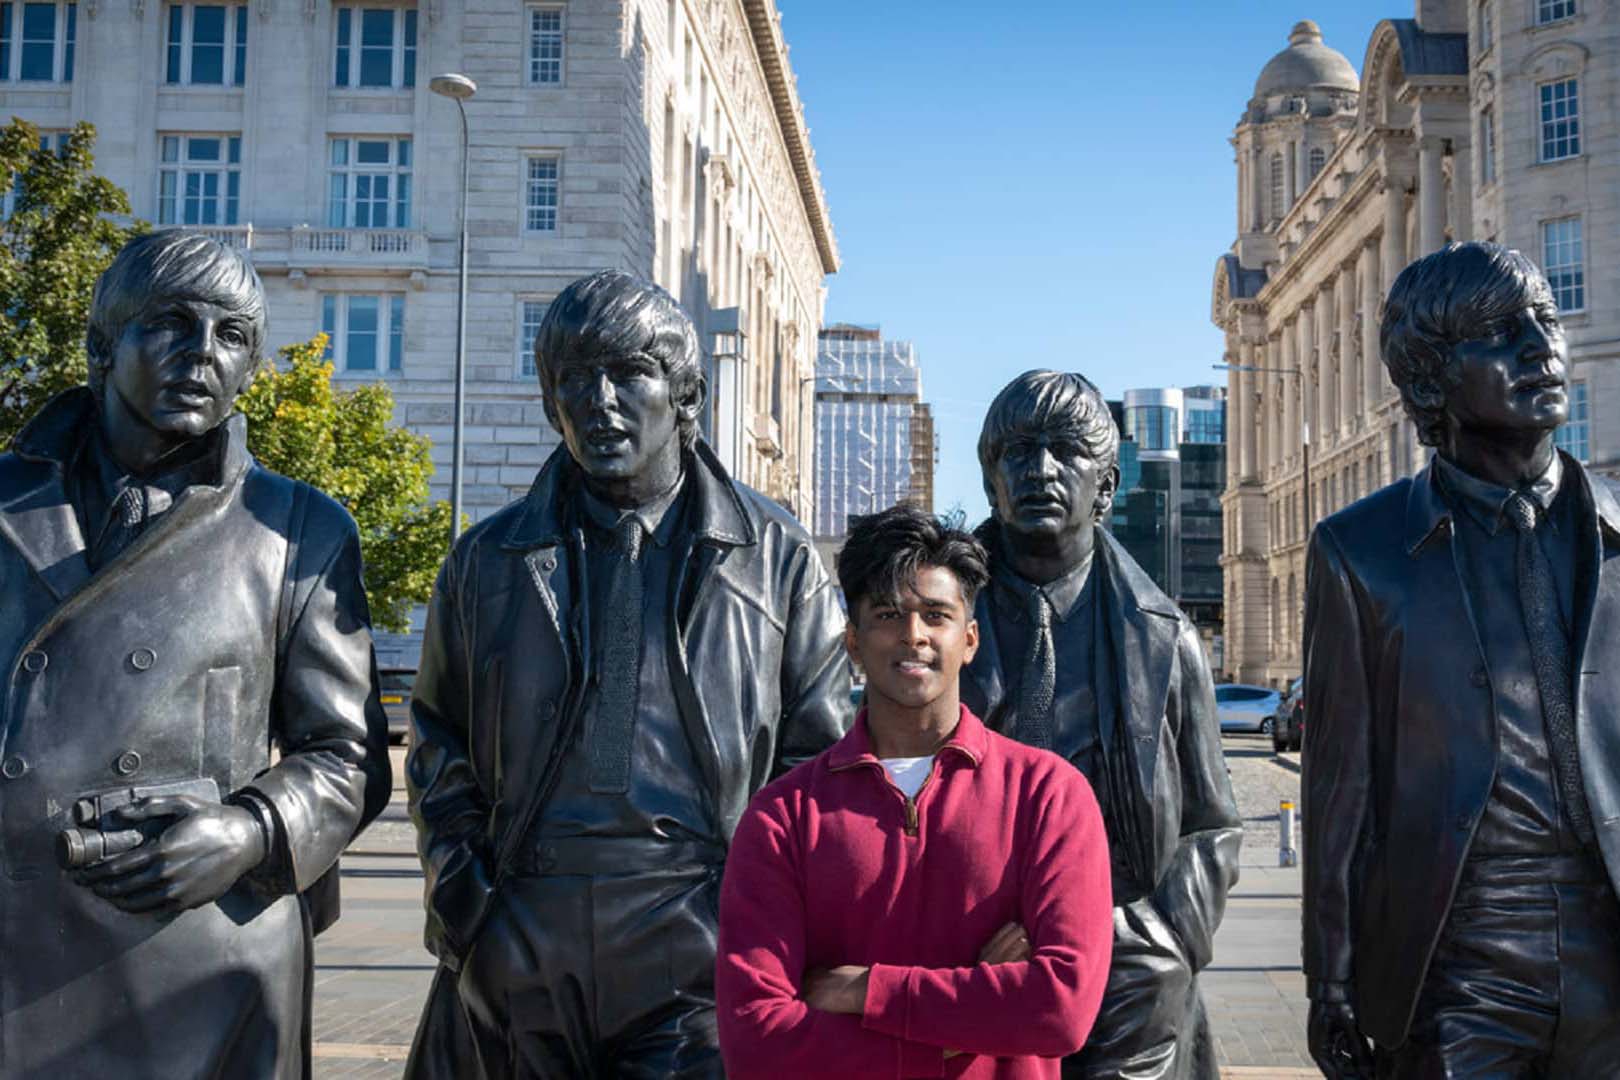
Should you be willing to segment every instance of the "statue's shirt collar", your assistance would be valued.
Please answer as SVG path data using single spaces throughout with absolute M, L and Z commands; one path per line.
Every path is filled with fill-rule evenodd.
M 1087 606 L 1095 590 L 1091 571 L 1095 561 L 1095 548 L 1080 562 L 1060 577 L 1043 585 L 1037 585 L 1024 579 L 1013 571 L 1004 563 L 999 564 L 993 574 L 993 585 L 1005 611 L 1022 620 L 1027 609 L 1030 593 L 1042 591 L 1053 610 L 1054 619 L 1059 623 L 1065 622 L 1077 611 Z
M 1506 521 L 1506 505 L 1515 495 L 1522 494 L 1534 502 L 1544 516 L 1548 514 L 1559 491 L 1563 477 L 1563 467 L 1559 456 L 1555 451 L 1547 469 L 1527 486 L 1516 490 L 1501 486 L 1474 476 L 1439 454 L 1435 455 L 1436 468 L 1443 493 L 1453 509 L 1465 512 L 1488 534 L 1494 536 Z

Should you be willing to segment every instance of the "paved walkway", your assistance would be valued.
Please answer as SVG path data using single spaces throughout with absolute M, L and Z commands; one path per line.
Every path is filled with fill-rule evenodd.
M 422 880 L 400 794 L 343 862 L 343 918 L 316 942 L 315 1003 L 315 1080 L 396 1080 L 400 1075 L 433 970 L 433 960 L 421 945 Z M 1298 869 L 1277 869 L 1275 847 L 1247 846 L 1241 880 L 1231 898 L 1216 942 L 1215 961 L 1202 977 L 1224 1077 L 1233 1080 L 1306 1080 L 1320 1076 L 1309 1064 L 1304 1045 L 1305 999 L 1299 956 L 1300 880 Z M 1234 762 L 1234 781 L 1243 768 L 1261 768 Z

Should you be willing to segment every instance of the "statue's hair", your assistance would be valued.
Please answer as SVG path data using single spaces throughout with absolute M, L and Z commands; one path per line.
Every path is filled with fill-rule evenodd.
M 561 431 L 553 399 L 560 369 L 570 357 L 590 358 L 605 353 L 640 353 L 658 361 L 669 382 L 673 401 L 685 405 L 705 391 L 696 332 L 691 319 L 668 292 L 652 282 L 621 270 L 603 270 L 569 284 L 548 307 L 533 344 L 545 412 L 554 429 Z M 678 422 L 682 446 L 690 450 L 697 436 L 696 416 L 682 416 Z
M 1529 306 L 1557 311 L 1548 281 L 1531 260 L 1519 252 L 1490 242 L 1453 243 L 1408 265 L 1394 280 L 1384 304 L 1380 333 L 1381 357 L 1423 444 L 1436 447 L 1443 436 L 1445 389 L 1455 377 L 1452 346 L 1481 332 L 1491 322 Z
M 93 292 L 86 339 L 89 386 L 99 395 L 102 381 L 113 360 L 116 344 L 128 322 L 140 315 L 157 298 L 183 297 L 214 303 L 239 313 L 249 321 L 252 370 L 258 366 L 267 328 L 266 305 L 262 283 L 250 262 L 239 252 L 203 234 L 181 230 L 164 230 L 141 235 L 125 245 L 98 279 Z
M 971 612 L 977 595 L 989 579 L 988 556 L 982 544 L 962 527 L 960 517 L 940 518 L 908 504 L 898 504 L 878 513 L 851 517 L 846 541 L 837 558 L 837 572 L 851 621 L 857 619 L 862 601 L 869 597 L 896 603 L 924 567 L 939 567 L 952 573 L 959 583 L 966 608 Z
M 1000 391 L 987 410 L 977 447 L 985 491 L 993 509 L 995 505 L 992 476 L 1006 445 L 1014 434 L 1063 433 L 1077 440 L 1102 473 L 1117 466 L 1119 433 L 1107 404 L 1098 388 L 1081 374 L 1032 369 L 1017 376 Z M 1099 508 L 1099 519 L 1106 506 Z

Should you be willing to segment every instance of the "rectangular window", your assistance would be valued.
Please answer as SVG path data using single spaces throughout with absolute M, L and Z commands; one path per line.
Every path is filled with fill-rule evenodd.
M 1483 55 L 1493 47 L 1494 39 L 1492 14 L 1489 0 L 1478 0 L 1478 54 Z
M 237 225 L 239 217 L 241 139 L 240 135 L 161 135 L 158 198 L 158 223 L 166 225 Z
M 1538 25 L 1542 25 L 1571 17 L 1576 13 L 1576 0 L 1537 0 L 1536 13 L 1536 21 Z
M 0 195 L 0 220 L 8 219 L 15 211 L 22 188 L 22 174 L 13 175 L 10 183 Z M 70 133 L 66 131 L 41 131 L 40 136 L 40 151 L 54 151 L 59 155 L 64 153 L 68 144 Z
M 528 157 L 527 162 L 525 227 L 527 231 L 553 232 L 557 230 L 557 216 L 559 196 L 559 160 L 555 157 Z
M 329 141 L 329 175 L 328 226 L 338 228 L 409 228 L 411 211 L 411 140 L 407 138 L 387 138 L 339 137 Z
M 1578 83 L 1576 77 L 1539 85 L 1540 121 L 1540 161 L 1545 162 L 1562 159 L 1580 154 Z
M 168 7 L 165 81 L 170 84 L 191 85 L 244 85 L 248 10 L 246 5 L 173 4 Z
M 1589 437 L 1589 413 L 1587 385 L 1583 380 L 1569 383 L 1569 420 L 1555 432 L 1554 439 L 1556 445 L 1581 462 L 1586 462 L 1590 456 Z
M 322 330 L 329 338 L 324 357 L 342 371 L 373 372 L 380 370 L 401 372 L 403 364 L 403 331 L 405 298 L 403 294 L 324 294 L 322 298 Z
M 341 87 L 384 88 L 408 88 L 414 86 L 417 48 L 417 12 L 415 8 L 339 6 L 336 10 L 336 49 L 334 65 L 334 85 Z
M 0 81 L 71 82 L 73 77 L 77 18 L 77 8 L 75 3 L 9 3 L 0 3 Z
M 561 8 L 543 7 L 530 7 L 528 11 L 529 19 L 528 54 L 528 82 L 537 85 L 556 85 L 562 82 L 563 34 L 563 12 Z
M 517 370 L 521 376 L 534 377 L 538 374 L 534 353 L 534 343 L 547 309 L 547 301 L 523 300 L 521 304 Z
M 1494 183 L 1496 179 L 1496 133 L 1493 108 L 1487 106 L 1480 112 L 1480 176 L 1482 185 Z
M 1579 311 L 1585 307 L 1582 222 L 1577 216 L 1542 223 L 1543 267 L 1560 312 Z

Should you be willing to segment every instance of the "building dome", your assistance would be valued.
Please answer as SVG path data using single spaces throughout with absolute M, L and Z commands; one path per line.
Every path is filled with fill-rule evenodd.
M 1289 46 L 1269 60 L 1262 70 L 1256 82 L 1253 96 L 1257 98 L 1275 94 L 1323 87 L 1355 92 L 1359 89 L 1359 81 L 1355 70 L 1345 56 L 1323 44 L 1320 29 L 1313 21 L 1305 20 L 1295 24 L 1289 36 Z

